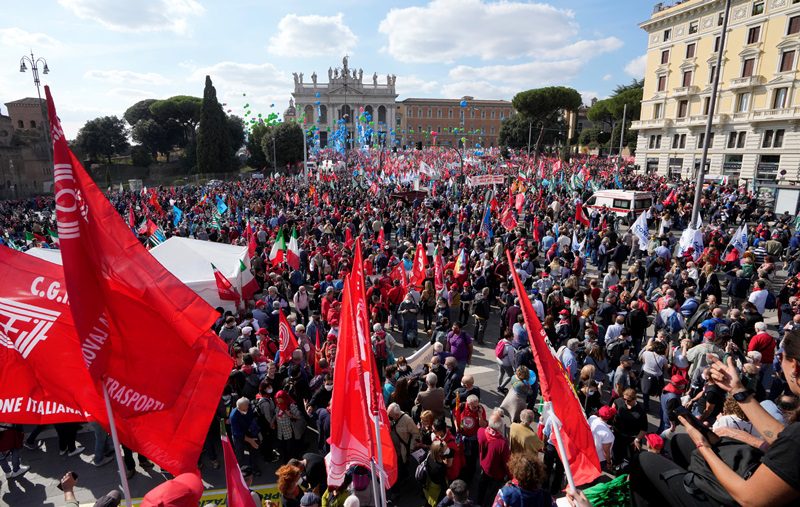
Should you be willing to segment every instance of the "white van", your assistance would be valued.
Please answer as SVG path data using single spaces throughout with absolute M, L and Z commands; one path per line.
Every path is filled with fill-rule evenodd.
M 587 209 L 587 215 L 591 213 L 589 210 L 594 209 L 600 210 L 605 208 L 614 213 L 619 217 L 631 217 L 630 213 L 637 215 L 643 211 L 650 209 L 653 204 L 653 195 L 649 192 L 629 190 L 599 190 L 592 195 L 586 202 L 583 207 Z

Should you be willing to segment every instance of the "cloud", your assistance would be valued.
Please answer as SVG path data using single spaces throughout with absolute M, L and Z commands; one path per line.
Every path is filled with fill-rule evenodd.
M 14 27 L 8 28 L 0 29 L 0 44 L 5 48 L 23 48 L 27 50 L 31 48 L 37 48 L 37 50 L 54 48 L 60 46 L 60 42 L 44 33 L 36 32 L 29 32 L 19 28 Z
M 292 81 L 290 74 L 279 69 L 270 63 L 258 64 L 223 61 L 213 65 L 194 69 L 188 80 L 200 88 L 196 96 L 201 94 L 205 76 L 209 74 L 216 89 L 219 102 L 226 103 L 226 111 L 230 109 L 233 114 L 243 116 L 245 112 L 244 104 L 250 104 L 249 109 L 256 114 L 261 113 L 266 115 L 272 112 L 282 113 L 287 105 L 293 88 Z
M 202 15 L 205 10 L 201 4 L 195 0 L 142 0 L 121 2 L 114 0 L 57 0 L 61 5 L 80 18 L 94 21 L 114 31 L 129 32 L 170 31 L 177 33 L 184 33 L 188 30 L 190 18 Z
M 482 100 L 498 99 L 499 100 L 510 100 L 520 89 L 508 86 L 504 86 L 484 80 L 467 80 L 465 81 L 452 82 L 442 86 L 442 95 L 448 98 L 468 96 L 472 96 Z
M 594 91 L 579 90 L 580 96 L 581 94 L 583 104 L 590 107 L 592 99 L 598 98 L 599 96 L 598 92 Z
M 149 73 L 142 73 L 124 70 L 91 70 L 84 73 L 84 78 L 89 79 L 108 82 L 114 84 L 139 85 L 163 85 L 170 82 L 167 78 L 157 73 L 147 72 Z
M 398 99 L 402 100 L 409 97 L 427 97 L 435 95 L 439 93 L 441 89 L 441 85 L 436 81 L 420 78 L 415 75 L 409 75 L 405 76 L 397 76 L 397 82 L 396 89 L 399 96 Z
M 637 79 L 643 78 L 645 73 L 647 56 L 646 54 L 638 57 L 632 60 L 624 67 L 624 71 L 630 76 Z
M 136 102 L 148 98 L 157 98 L 153 92 L 140 89 L 121 87 L 109 89 L 106 93 L 107 96 L 125 99 L 126 101 Z
M 351 29 L 344 22 L 344 17 L 341 12 L 334 16 L 321 16 L 317 15 L 301 16 L 294 14 L 288 14 L 281 19 L 278 24 L 278 31 L 269 41 L 268 52 L 285 57 L 313 57 L 323 55 L 343 55 L 349 52 L 356 46 L 358 39 Z
M 605 74 L 602 78 L 603 81 L 608 81 L 612 79 L 613 75 L 611 74 Z
M 594 51 L 598 44 L 606 51 L 620 47 L 622 42 L 614 37 L 592 41 L 572 40 L 580 33 L 572 11 L 541 3 L 530 3 L 509 1 L 490 3 L 480 0 L 432 0 L 427 5 L 391 9 L 380 23 L 379 31 L 387 36 L 388 43 L 384 50 L 399 61 L 425 63 L 451 63 L 460 59 L 477 57 L 483 60 L 508 60 L 526 57 L 542 59 L 572 58 L 578 56 L 589 58 L 584 53 Z

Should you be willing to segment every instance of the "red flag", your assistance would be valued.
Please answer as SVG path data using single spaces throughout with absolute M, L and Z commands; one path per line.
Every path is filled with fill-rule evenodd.
M 130 228 L 134 229 L 136 228 L 135 217 L 133 206 L 132 204 L 129 204 L 128 211 L 128 223 L 130 227 Z
M 84 363 L 93 384 L 83 385 L 80 378 L 67 378 L 66 384 L 77 391 L 93 388 L 97 394 L 107 391 L 122 443 L 143 454 L 174 475 L 196 470 L 197 460 L 232 364 L 223 342 L 209 329 L 217 316 L 210 306 L 148 254 L 69 149 L 54 106 L 49 87 L 45 87 L 53 145 L 56 212 L 66 289 L 70 296 L 70 307 Z M 91 413 L 105 425 L 104 409 Z
M 397 481 L 397 456 L 391 440 L 390 425 L 386 412 L 375 361 L 370 344 L 363 266 L 360 240 L 357 240 L 352 273 L 345 281 L 340 327 L 334 371 L 334 386 L 331 404 L 331 449 L 328 467 L 328 484 L 337 486 L 342 483 L 347 468 L 352 464 L 358 464 L 369 468 L 372 460 L 381 465 L 387 478 L 386 484 L 387 488 Z M 376 438 L 375 415 L 378 419 L 382 462 L 378 462 L 378 444 Z
M 489 205 L 492 212 L 496 212 L 499 207 L 499 204 L 496 198 L 494 197 L 491 198 Z
M 247 226 L 245 232 L 245 236 L 248 241 L 248 257 L 252 258 L 256 253 L 257 248 L 257 244 L 256 235 L 252 228 L 250 221 L 248 219 Z
M 437 247 L 434 254 L 434 281 L 435 289 L 438 291 L 443 289 L 445 285 L 444 276 L 444 265 L 442 256 L 439 252 Z
M 293 331 L 290 326 L 282 310 L 279 310 L 279 364 L 284 364 L 291 361 L 293 352 L 299 348 L 299 346 Z
M 427 260 L 424 246 L 420 243 L 418 243 L 413 264 L 412 272 L 410 281 L 414 287 L 421 288 L 424 282 L 426 276 Z
M 533 235 L 534 239 L 538 244 L 541 240 L 540 231 L 540 223 L 538 216 L 534 218 L 533 225 Z
M 355 242 L 352 236 L 352 233 L 350 227 L 346 227 L 345 230 L 345 240 L 344 244 L 348 249 L 352 248 Z
M 584 212 L 582 204 L 579 201 L 576 205 L 576 209 L 575 218 L 576 222 L 580 223 L 587 227 L 588 227 L 590 223 Z
M 227 278 L 217 269 L 213 263 L 211 265 L 217 287 L 219 298 L 224 301 L 235 301 L 238 306 L 241 297 Z
M 544 402 L 551 402 L 553 411 L 561 422 L 561 435 L 576 486 L 591 482 L 601 475 L 600 466 L 592 434 L 574 389 L 562 365 L 546 342 L 546 335 L 515 269 L 509 252 L 505 251 L 521 306 L 531 347 L 536 362 Z
M 158 201 L 156 193 L 156 189 L 151 189 L 150 198 L 149 196 L 149 201 L 154 210 L 161 216 L 166 215 L 163 209 Z
M 300 200 L 299 195 L 296 191 L 293 197 L 293 201 L 295 205 L 299 205 Z
M 313 195 L 313 203 L 315 207 L 318 207 L 319 205 L 319 197 L 317 192 L 314 192 Z
M 236 456 L 226 435 L 221 436 L 225 469 L 225 473 L 227 488 L 227 506 L 232 507 L 257 507 L 251 495 L 248 487 L 240 470 Z
M 515 207 L 517 211 L 517 212 L 521 212 L 522 209 L 524 205 L 525 199 L 525 195 L 524 193 L 520 193 L 516 195 Z
M 404 290 L 407 290 L 408 284 L 404 263 L 401 261 L 394 267 L 390 273 L 390 278 L 393 280 L 399 280 Z
M 668 195 L 664 200 L 662 204 L 665 206 L 667 206 L 673 203 L 677 203 L 677 194 L 674 188 L 673 188 Z
M 381 248 L 385 248 L 385 235 L 384 230 L 382 227 L 379 232 L 377 241 Z
M 501 217 L 501 223 L 509 232 L 517 227 L 517 221 L 514 216 L 512 212 L 511 208 L 506 208 Z

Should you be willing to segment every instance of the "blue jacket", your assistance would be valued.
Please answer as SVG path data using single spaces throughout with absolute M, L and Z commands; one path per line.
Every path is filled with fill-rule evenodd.
M 258 432 L 258 426 L 255 412 L 250 408 L 246 414 L 242 414 L 238 409 L 233 409 L 230 415 L 229 419 L 231 430 L 231 434 L 234 440 L 243 440 L 245 436 L 255 436 Z

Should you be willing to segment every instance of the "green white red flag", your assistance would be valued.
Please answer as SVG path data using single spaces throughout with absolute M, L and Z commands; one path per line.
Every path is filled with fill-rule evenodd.
M 288 244 L 288 248 L 286 254 L 286 260 L 289 265 L 292 269 L 299 269 L 300 263 L 300 251 L 298 241 L 297 233 L 294 227 Z
M 286 258 L 286 243 L 283 234 L 283 229 L 279 228 L 278 234 L 269 254 L 269 260 L 273 266 L 277 266 L 284 262 Z

